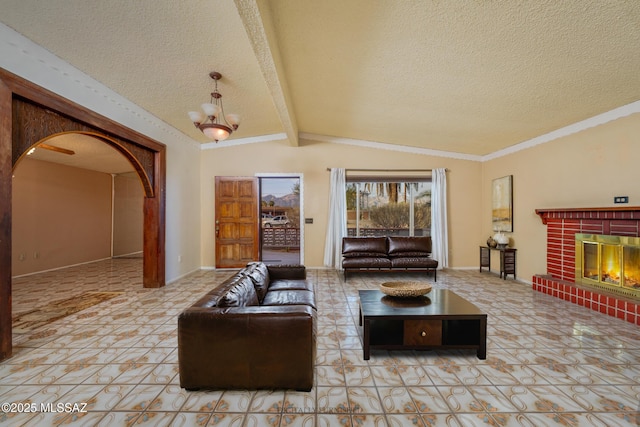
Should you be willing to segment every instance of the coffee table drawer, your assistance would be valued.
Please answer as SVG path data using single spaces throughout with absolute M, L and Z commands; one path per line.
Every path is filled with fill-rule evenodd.
M 404 320 L 404 345 L 419 346 L 423 345 L 427 346 L 442 345 L 442 320 Z

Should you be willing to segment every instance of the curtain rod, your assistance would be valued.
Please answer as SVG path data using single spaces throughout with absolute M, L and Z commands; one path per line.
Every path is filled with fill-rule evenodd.
M 345 169 L 345 172 L 429 172 L 433 171 L 433 169 Z M 327 168 L 326 171 L 331 171 L 331 168 Z M 444 170 L 448 172 L 450 171 L 448 168 Z

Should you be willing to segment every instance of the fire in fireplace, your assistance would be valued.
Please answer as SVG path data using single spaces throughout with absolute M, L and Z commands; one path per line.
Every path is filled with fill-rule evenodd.
M 636 298 L 640 298 L 640 238 L 636 237 L 584 234 L 575 234 L 576 274 L 575 279 L 576 283 L 581 283 Z

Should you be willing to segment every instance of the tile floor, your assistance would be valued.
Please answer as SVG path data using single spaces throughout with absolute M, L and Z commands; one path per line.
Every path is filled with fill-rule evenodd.
M 531 290 L 531 286 L 477 271 L 440 271 L 435 286 L 449 288 L 488 312 L 488 359 L 478 361 L 474 351 L 373 351 L 370 361 L 362 360 L 357 289 L 372 289 L 395 275 L 353 275 L 346 285 L 335 271 L 310 269 L 307 274 L 316 286 L 319 320 L 315 388 L 310 392 L 281 391 L 214 391 L 187 392 L 179 387 L 176 344 L 176 315 L 227 276 L 229 271 L 199 271 L 161 289 L 142 289 L 140 260 L 121 258 L 13 280 L 14 315 L 42 303 L 89 290 L 122 291 L 126 293 L 33 331 L 14 333 L 14 357 L 0 364 L 0 403 L 10 402 L 38 410 L 34 413 L 0 412 L 0 426 L 92 425 L 209 426 L 469 426 L 481 425 L 512 426 L 636 426 L 640 424 L 640 329 L 634 325 Z

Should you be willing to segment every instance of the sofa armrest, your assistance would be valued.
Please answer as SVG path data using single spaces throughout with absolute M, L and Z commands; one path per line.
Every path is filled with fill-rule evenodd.
M 293 388 L 308 391 L 313 385 L 313 369 L 315 361 L 316 335 L 316 311 L 310 306 L 292 306 L 205 308 L 192 307 L 181 313 L 178 319 L 178 350 L 181 387 L 189 389 L 208 388 Z
M 306 279 L 306 269 L 304 265 L 268 265 L 267 267 L 269 274 L 270 281 L 282 279 L 295 280 L 302 279 Z

